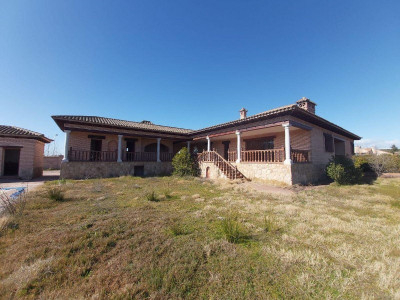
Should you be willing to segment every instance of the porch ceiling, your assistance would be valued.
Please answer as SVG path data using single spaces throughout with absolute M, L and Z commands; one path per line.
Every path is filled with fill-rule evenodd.
M 242 139 L 251 138 L 256 138 L 260 137 L 273 136 L 277 134 L 284 133 L 284 128 L 281 123 L 273 126 L 261 128 L 251 128 L 246 130 L 241 130 L 241 137 Z M 215 135 L 209 135 L 210 139 L 213 141 L 219 141 L 236 139 L 236 133 L 231 131 L 231 132 L 224 133 L 220 133 Z M 290 131 L 292 132 L 301 130 L 305 130 L 294 126 L 290 126 Z M 205 137 L 196 139 L 197 140 L 203 140 L 207 138 Z

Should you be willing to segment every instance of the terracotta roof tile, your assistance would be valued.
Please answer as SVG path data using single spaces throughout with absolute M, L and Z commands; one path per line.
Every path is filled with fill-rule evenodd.
M 27 129 L 21 128 L 14 126 L 0 125 L 0 136 L 21 137 L 21 138 L 25 137 L 26 138 L 33 138 L 44 141 L 45 142 L 50 142 L 53 140 L 46 138 L 43 134 L 33 131 Z
M 132 121 L 128 121 L 110 118 L 101 117 L 95 116 L 82 116 L 60 115 L 55 116 L 51 116 L 54 120 L 75 122 L 91 124 L 98 125 L 112 126 L 130 129 L 138 129 L 171 133 L 180 134 L 184 134 L 191 133 L 193 130 L 174 127 L 158 125 L 152 123 L 148 121 L 136 122 Z

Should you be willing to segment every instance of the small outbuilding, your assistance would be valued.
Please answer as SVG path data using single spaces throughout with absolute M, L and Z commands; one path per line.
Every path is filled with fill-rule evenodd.
M 15 176 L 24 179 L 29 179 L 42 176 L 43 172 L 43 165 L 44 147 L 46 143 L 50 143 L 52 140 L 39 133 L 29 130 L 13 126 L 0 125 L 0 176 Z

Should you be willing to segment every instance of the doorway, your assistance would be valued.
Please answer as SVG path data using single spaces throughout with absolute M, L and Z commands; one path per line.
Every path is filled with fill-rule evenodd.
M 225 160 L 228 160 L 228 153 L 229 149 L 230 141 L 223 141 L 222 144 L 224 145 L 224 149 L 223 156 Z
M 97 161 L 101 160 L 102 142 L 102 140 L 100 139 L 91 139 L 91 143 L 90 148 L 91 152 L 90 153 L 90 160 L 93 161 Z
M 17 176 L 18 174 L 19 169 L 20 153 L 20 149 L 8 149 L 6 148 L 4 152 L 4 173 L 3 171 L 4 176 Z

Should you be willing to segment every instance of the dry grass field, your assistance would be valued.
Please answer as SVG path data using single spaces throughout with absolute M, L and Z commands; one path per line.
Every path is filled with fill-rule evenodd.
M 64 201 L 50 200 L 48 191 L 57 183 L 48 183 L 30 195 L 24 211 L 20 216 L 4 217 L 0 240 L 0 299 L 19 298 L 103 298 L 120 299 L 141 298 L 162 299 L 169 298 L 240 299 L 295 298 L 400 298 L 400 178 L 381 179 L 372 185 L 344 186 L 329 186 L 306 190 L 290 195 L 264 195 L 244 191 L 239 183 L 220 185 L 194 178 L 121 178 L 62 182 L 60 187 L 65 195 Z

